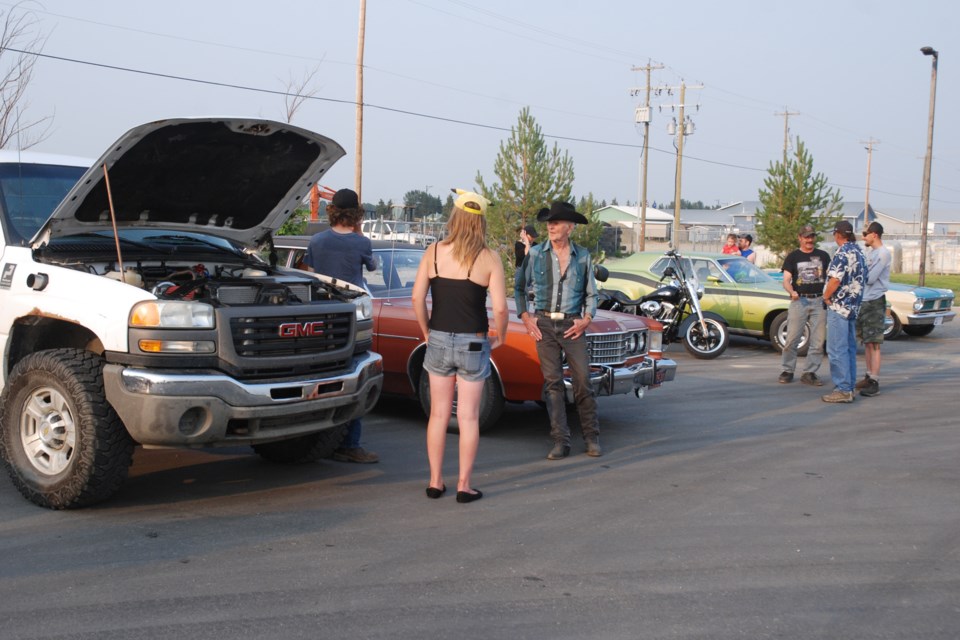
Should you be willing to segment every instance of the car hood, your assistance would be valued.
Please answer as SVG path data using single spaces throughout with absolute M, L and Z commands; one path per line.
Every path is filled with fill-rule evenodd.
M 112 210 L 117 228 L 158 228 L 207 233 L 251 246 L 282 225 L 305 197 L 312 186 L 346 151 L 328 137 L 286 124 L 260 119 L 220 118 L 166 119 L 141 125 L 127 132 L 102 155 L 69 193 L 30 242 L 36 247 L 55 237 L 113 229 Z
M 933 299 L 953 296 L 953 291 L 946 289 L 895 283 L 889 283 L 888 289 L 894 291 L 912 292 L 916 297 L 926 299 Z

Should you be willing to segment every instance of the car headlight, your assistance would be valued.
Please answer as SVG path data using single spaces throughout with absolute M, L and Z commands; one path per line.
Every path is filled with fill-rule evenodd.
M 925 304 L 925 300 L 921 298 L 916 298 L 913 303 L 913 309 L 918 312 L 922 310 Z
M 356 320 L 366 320 L 371 318 L 373 313 L 373 306 L 371 297 L 367 295 L 364 295 L 360 297 L 353 300 L 353 301 L 356 306 Z
M 624 352 L 629 355 L 642 352 L 645 346 L 645 337 L 643 333 L 639 332 L 635 332 L 624 335 Z
M 129 323 L 130 327 L 147 328 L 167 328 L 182 329 L 215 328 L 215 323 L 214 309 L 211 305 L 199 302 L 181 301 L 154 300 L 137 303 L 131 310 Z

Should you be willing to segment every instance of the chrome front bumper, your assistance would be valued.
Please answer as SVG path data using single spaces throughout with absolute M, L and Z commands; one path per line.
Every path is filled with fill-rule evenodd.
M 952 321 L 956 314 L 952 309 L 943 311 L 911 315 L 907 316 L 905 324 L 918 326 L 925 325 L 940 325 L 946 322 Z
M 202 447 L 207 446 L 262 443 L 312 433 L 343 424 L 370 411 L 378 400 L 382 386 L 383 371 L 381 355 L 373 353 L 365 353 L 354 357 L 349 372 L 336 376 L 257 383 L 245 383 L 216 371 L 189 372 L 140 368 L 109 364 L 104 367 L 104 385 L 107 398 L 135 440 L 142 445 Z
M 619 395 L 634 392 L 640 397 L 640 391 L 646 388 L 657 386 L 665 382 L 674 380 L 676 373 L 677 365 L 675 361 L 664 358 L 657 361 L 647 357 L 643 362 L 620 368 L 592 365 L 591 369 L 590 384 L 596 396 L 604 396 Z M 564 382 L 566 402 L 571 404 L 575 401 L 572 381 L 567 370 L 565 371 Z

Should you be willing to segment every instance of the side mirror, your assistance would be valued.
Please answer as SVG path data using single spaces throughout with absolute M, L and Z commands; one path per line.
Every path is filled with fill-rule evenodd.
M 607 268 L 602 265 L 598 264 L 593 267 L 595 280 L 602 282 L 606 282 L 609 276 L 609 272 Z

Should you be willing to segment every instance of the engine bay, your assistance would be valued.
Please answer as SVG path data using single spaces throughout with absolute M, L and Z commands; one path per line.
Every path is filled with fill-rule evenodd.
M 123 282 L 150 292 L 159 299 L 203 302 L 216 306 L 305 304 L 327 300 L 348 301 L 363 294 L 323 281 L 306 273 L 271 266 L 256 256 L 239 251 L 213 247 L 198 251 L 176 251 L 176 257 L 145 251 L 146 246 L 138 246 L 123 256 L 123 270 L 115 256 L 108 258 L 108 247 L 96 239 L 97 250 L 78 252 L 82 245 L 89 249 L 90 237 L 83 243 L 71 242 L 66 238 L 36 250 L 37 261 L 73 269 Z

